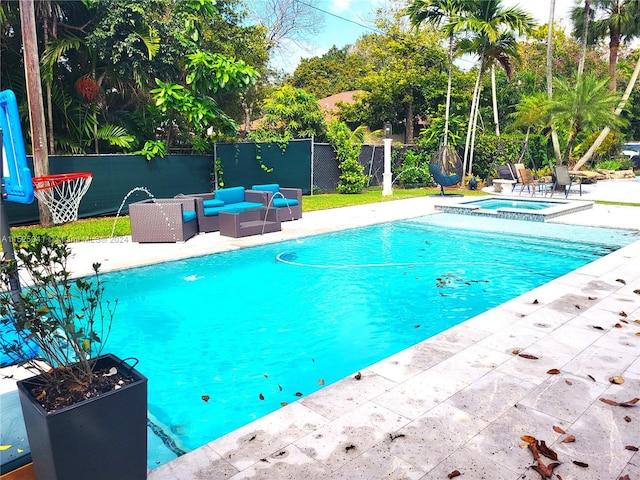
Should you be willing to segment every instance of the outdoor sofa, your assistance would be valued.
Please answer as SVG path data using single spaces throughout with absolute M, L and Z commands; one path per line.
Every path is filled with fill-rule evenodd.
M 196 210 L 199 232 L 203 233 L 208 232 L 219 231 L 219 212 L 239 212 L 251 209 L 255 209 L 266 207 L 268 203 L 268 193 L 250 190 L 246 190 L 242 186 L 219 189 L 209 193 L 180 195 L 175 198 L 191 198 L 195 200 Z

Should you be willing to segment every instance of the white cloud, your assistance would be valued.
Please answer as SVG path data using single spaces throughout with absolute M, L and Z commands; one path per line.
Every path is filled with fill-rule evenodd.
M 352 0 L 330 0 L 328 10 L 333 13 L 341 13 L 347 11 L 351 8 Z

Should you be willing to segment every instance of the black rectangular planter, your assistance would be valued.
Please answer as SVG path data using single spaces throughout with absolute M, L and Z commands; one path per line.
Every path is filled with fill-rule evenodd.
M 133 368 L 114 355 L 106 354 L 97 358 L 96 369 L 115 367 L 122 373 L 132 376 L 135 380 L 121 388 L 48 414 L 29 392 L 32 385 L 37 383 L 38 376 L 18 382 L 19 395 L 37 480 L 73 480 L 80 479 L 103 480 L 144 480 L 147 476 L 147 379 Z

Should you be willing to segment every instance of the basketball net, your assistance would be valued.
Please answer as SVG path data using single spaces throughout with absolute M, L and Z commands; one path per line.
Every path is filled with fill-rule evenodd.
M 88 172 L 79 172 L 44 176 L 33 178 L 34 190 L 34 195 L 38 200 L 46 205 L 52 216 L 52 220 L 54 224 L 61 224 L 77 220 L 80 201 L 91 185 L 92 177 L 92 173 Z

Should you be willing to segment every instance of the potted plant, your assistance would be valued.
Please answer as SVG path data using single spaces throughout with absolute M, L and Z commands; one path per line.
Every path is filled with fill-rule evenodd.
M 11 324 L 20 335 L 15 336 L 12 342 L 0 341 L 1 348 L 15 352 L 22 348 L 21 339 L 37 344 L 40 353 L 34 358 L 26 361 L 26 366 L 36 372 L 35 376 L 18 382 L 19 395 L 37 480 L 102 479 L 106 480 L 147 479 L 147 379 L 134 368 L 137 362 L 102 353 L 110 330 L 117 302 L 110 302 L 104 299 L 104 284 L 99 274 L 100 264 L 94 263 L 92 277 L 73 279 L 67 265 L 71 251 L 65 240 L 46 236 L 28 236 L 15 249 L 15 259 L 5 257 L 0 267 L 0 278 L 4 287 L 0 297 L 0 321 Z M 25 285 L 24 289 L 15 288 L 18 271 Z

